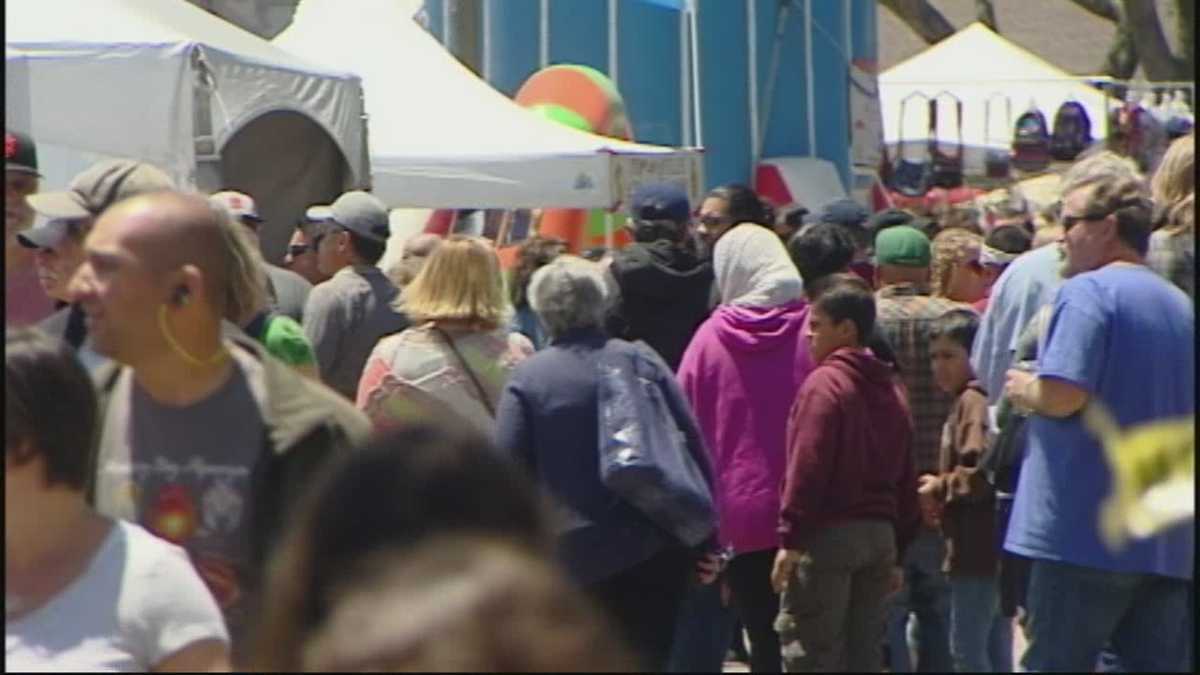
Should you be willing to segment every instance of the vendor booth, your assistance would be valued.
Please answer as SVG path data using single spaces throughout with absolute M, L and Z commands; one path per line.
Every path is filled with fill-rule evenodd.
M 181 186 L 208 191 L 231 187 L 254 195 L 267 222 L 261 241 L 267 258 L 280 259 L 292 227 L 307 205 L 331 199 L 345 189 L 370 185 L 361 86 L 357 76 L 312 64 L 182 0 L 11 0 L 6 3 L 6 127 L 29 133 L 38 143 L 45 189 L 61 189 L 73 175 L 101 157 L 132 157 L 166 169 Z

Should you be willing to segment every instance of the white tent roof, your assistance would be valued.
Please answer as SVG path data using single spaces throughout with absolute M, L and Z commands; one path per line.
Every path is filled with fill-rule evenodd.
M 454 58 L 412 18 L 416 3 L 391 0 L 356 0 L 352 12 L 339 0 L 301 0 L 291 26 L 274 39 L 274 44 L 319 63 L 359 74 L 364 84 L 374 192 L 390 205 L 441 208 L 514 208 L 529 207 L 606 208 L 616 206 L 639 178 L 676 180 L 698 198 L 701 187 L 699 152 L 624 142 L 573 130 L 537 117 L 491 87 Z
M 968 147 L 1010 147 L 1016 118 L 1033 104 L 1046 116 L 1048 124 L 1052 124 L 1054 115 L 1063 102 L 1073 99 L 1083 104 L 1091 119 L 1093 136 L 1100 139 L 1106 135 L 1107 104 L 1103 93 L 976 22 L 922 52 L 882 73 L 879 79 L 885 141 L 889 144 L 927 139 L 928 117 L 925 100 L 918 97 L 909 98 L 904 117 L 904 129 L 900 128 L 900 102 L 916 91 L 930 97 L 947 90 L 963 101 L 963 137 Z M 957 138 L 952 100 L 944 96 L 938 108 L 938 138 L 949 144 Z M 982 151 L 967 156 L 967 170 L 982 168 Z M 986 102 L 992 98 L 989 128 L 985 130 Z M 1011 102 L 1012 119 L 1006 117 L 1005 100 Z
M 367 177 L 360 83 L 355 76 L 317 67 L 182 0 L 10 0 L 5 2 L 6 34 L 6 125 L 31 133 L 39 141 L 84 152 L 135 157 L 168 168 L 183 184 L 195 182 L 195 136 L 210 131 L 217 148 L 246 123 L 268 112 L 290 109 L 304 114 L 328 131 L 344 154 L 358 184 Z M 211 130 L 197 123 L 195 89 L 205 71 L 213 84 Z

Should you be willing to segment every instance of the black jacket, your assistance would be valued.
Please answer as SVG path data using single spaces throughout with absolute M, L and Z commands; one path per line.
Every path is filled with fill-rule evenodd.
M 685 248 L 667 241 L 658 241 L 650 244 L 634 243 L 614 254 L 609 272 L 619 292 L 610 307 L 606 321 L 606 329 L 611 336 L 631 340 L 643 340 L 658 352 L 673 370 L 678 369 L 683 354 L 694 333 L 711 312 L 710 299 L 714 276 L 711 263 L 700 259 Z

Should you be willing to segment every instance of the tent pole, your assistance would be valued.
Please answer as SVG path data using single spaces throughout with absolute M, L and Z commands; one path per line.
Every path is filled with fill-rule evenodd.
M 608 251 L 612 251 L 614 246 L 614 213 L 610 210 L 605 211 L 605 246 Z
M 693 108 L 695 143 L 696 147 L 703 147 L 702 107 L 701 84 L 700 72 L 701 64 L 699 53 L 698 16 L 699 0 L 687 0 L 686 14 L 690 23 L 690 41 L 692 73 L 692 88 L 694 100 Z
M 691 54 L 689 48 L 689 24 L 686 11 L 679 13 L 680 76 L 681 146 L 696 146 L 692 126 L 690 79 Z
M 752 144 L 752 172 L 757 165 L 760 154 L 760 124 L 757 68 L 758 50 L 757 13 L 757 0 L 745 0 L 748 34 L 747 41 L 748 63 L 748 106 L 750 137 Z
M 491 50 L 491 44 L 492 28 L 491 24 L 492 16 L 491 8 L 492 2 L 485 0 L 481 3 L 482 23 L 483 32 L 482 39 L 482 65 L 483 79 L 491 84 L 493 75 L 492 70 L 493 61 Z
M 549 65 L 550 43 L 550 0 L 540 0 L 539 17 L 539 69 L 544 69 Z
M 608 74 L 614 85 L 619 89 L 619 75 L 618 71 L 619 65 L 618 24 L 619 17 L 618 12 L 618 0 L 608 0 L 607 6 L 608 18 Z
M 812 0 L 805 0 L 805 18 L 806 86 L 807 108 L 808 146 L 809 156 L 816 157 L 816 136 L 815 113 L 816 108 L 814 100 L 815 94 L 815 69 L 813 61 L 813 47 L 812 14 L 813 4 Z
M 758 136 L 754 140 L 754 167 L 760 161 L 765 140 L 765 134 L 770 122 L 774 96 L 781 56 L 781 52 L 787 21 L 789 17 L 791 0 L 781 0 L 776 16 L 776 28 L 766 87 L 766 96 L 763 104 L 761 125 Z

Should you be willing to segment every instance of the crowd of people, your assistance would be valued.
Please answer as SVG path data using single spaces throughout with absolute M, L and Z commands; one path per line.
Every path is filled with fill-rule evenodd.
M 42 191 L 34 139 L 6 134 L 6 664 L 14 670 L 632 670 L 720 672 L 731 648 L 755 671 L 1007 672 L 1014 669 L 1014 631 L 1024 635 L 1023 670 L 1191 671 L 1194 537 L 1190 522 L 1111 550 L 1097 528 L 1113 475 L 1081 412 L 1098 405 L 1125 427 L 1194 414 L 1194 137 L 1175 140 L 1152 177 L 1111 151 L 1086 156 L 1065 172 L 1054 204 L 1033 204 L 1015 188 L 984 208 L 872 212 L 851 200 L 782 212 L 740 184 L 717 187 L 696 206 L 673 184 L 642 185 L 629 199 L 630 245 L 585 259 L 560 240 L 532 235 L 507 271 L 489 239 L 419 234 L 404 241 L 395 266 L 379 268 L 389 236 L 387 205 L 359 190 L 305 210 L 279 267 L 264 261 L 255 196 L 227 189 L 208 196 L 181 189 L 159 168 L 128 159 L 99 161 L 59 191 Z

